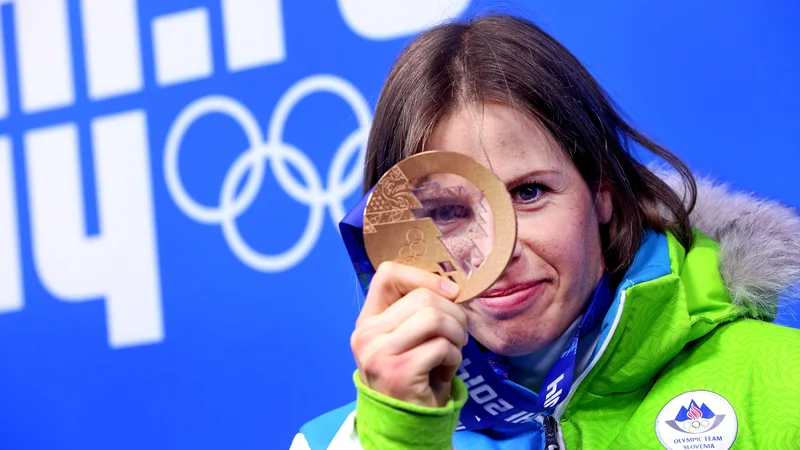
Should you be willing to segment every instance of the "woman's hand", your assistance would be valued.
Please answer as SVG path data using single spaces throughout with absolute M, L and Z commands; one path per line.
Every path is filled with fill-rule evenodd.
M 458 285 L 435 274 L 397 263 L 382 263 L 372 280 L 366 300 L 351 338 L 351 347 L 357 363 L 362 382 L 373 390 L 402 401 L 424 406 L 435 407 L 444 406 L 449 400 L 452 380 L 462 360 L 461 349 L 468 341 L 466 316 L 460 307 L 453 302 L 459 293 Z

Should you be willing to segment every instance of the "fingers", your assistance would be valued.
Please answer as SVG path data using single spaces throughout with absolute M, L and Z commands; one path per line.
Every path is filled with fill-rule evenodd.
M 449 381 L 455 373 L 462 361 L 462 357 L 460 347 L 452 344 L 452 342 L 442 337 L 438 337 L 427 341 L 410 350 L 404 354 L 414 366 L 409 368 L 411 373 L 429 373 L 437 369 L 442 376 L 443 380 Z M 445 373 L 441 372 L 443 368 Z
M 425 342 L 402 354 L 391 356 L 374 355 L 359 362 L 359 373 L 365 383 L 373 389 L 386 395 L 405 401 L 427 406 L 441 406 L 447 403 L 450 393 L 451 381 L 461 363 L 461 351 L 443 336 Z
M 432 406 L 445 404 L 449 396 L 452 378 L 461 363 L 461 348 L 468 340 L 466 315 L 461 307 L 452 302 L 460 293 L 456 284 L 437 275 L 420 269 L 395 263 L 382 263 L 373 277 L 368 295 L 351 338 L 351 346 L 359 368 L 359 375 L 367 386 L 389 396 L 421 405 Z
M 425 288 L 447 299 L 454 300 L 458 295 L 459 290 L 458 285 L 433 273 L 402 264 L 390 262 L 384 262 L 378 268 L 370 284 L 370 288 L 363 308 L 360 317 L 371 317 L 381 313 L 401 298 L 419 288 Z
M 369 318 L 362 319 L 360 326 L 372 333 L 387 333 L 394 330 L 416 313 L 427 308 L 437 309 L 453 317 L 458 321 L 462 328 L 466 329 L 467 325 L 466 315 L 461 307 L 450 300 L 424 288 L 420 288 L 413 291 L 387 308 L 382 314 Z
M 400 354 L 423 342 L 438 337 L 444 337 L 460 349 L 468 340 L 466 314 L 460 306 L 426 289 L 417 289 L 396 302 L 380 315 L 360 319 L 351 337 L 351 348 L 358 359 L 368 358 L 377 353 L 387 356 Z
M 399 317 L 391 321 L 382 317 L 375 318 L 374 322 L 380 322 L 374 326 L 364 323 L 355 329 L 351 336 L 351 347 L 359 365 L 368 360 L 377 361 L 402 354 L 428 341 L 443 338 L 458 349 L 466 345 L 468 338 L 465 313 L 458 307 L 442 298 L 441 302 L 457 308 L 452 315 L 431 305 L 416 310 L 389 330 L 381 329 L 389 327 L 385 323 L 392 323 L 403 317 L 404 311 L 397 310 Z M 408 303 L 410 310 L 419 301 L 407 296 L 396 305 Z
M 425 343 L 443 337 L 458 349 L 466 345 L 468 337 L 465 325 L 453 316 L 433 307 L 426 307 L 416 312 L 407 320 L 398 326 L 392 334 L 392 338 L 387 344 L 386 351 L 390 354 L 401 354 Z

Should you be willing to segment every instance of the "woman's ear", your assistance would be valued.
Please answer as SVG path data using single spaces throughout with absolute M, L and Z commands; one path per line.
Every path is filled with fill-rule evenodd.
M 595 211 L 599 224 L 604 225 L 608 224 L 610 222 L 613 212 L 613 204 L 611 188 L 608 182 L 602 181 L 599 186 L 596 197 L 595 206 Z

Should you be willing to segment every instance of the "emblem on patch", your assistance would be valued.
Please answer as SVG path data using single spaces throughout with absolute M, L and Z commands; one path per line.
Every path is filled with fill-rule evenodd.
M 655 428 L 656 434 L 661 444 L 668 450 L 683 450 L 704 449 L 727 450 L 731 448 L 738 432 L 738 422 L 734 409 L 726 399 L 715 393 L 708 391 L 689 391 L 674 398 L 663 407 L 656 418 Z

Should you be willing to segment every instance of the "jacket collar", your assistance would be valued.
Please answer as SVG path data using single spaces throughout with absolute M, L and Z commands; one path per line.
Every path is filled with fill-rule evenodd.
M 688 343 L 705 335 L 722 323 L 741 317 L 746 313 L 745 309 L 732 303 L 730 294 L 718 270 L 718 245 L 697 230 L 691 250 L 687 253 L 678 241 L 668 234 L 647 233 L 631 267 L 623 278 L 617 290 L 615 301 L 610 308 L 601 327 L 601 334 L 589 368 L 594 368 L 589 390 L 598 395 L 616 392 L 630 392 L 646 385 Z

